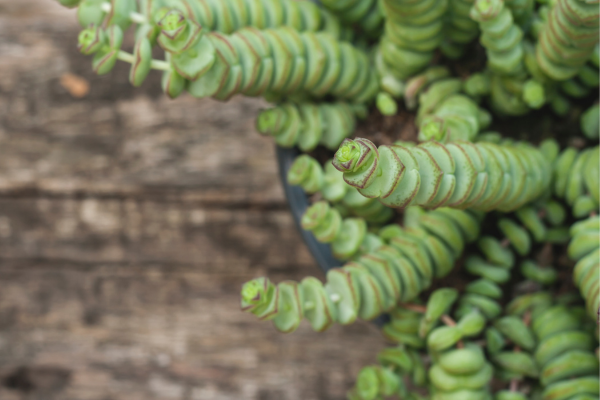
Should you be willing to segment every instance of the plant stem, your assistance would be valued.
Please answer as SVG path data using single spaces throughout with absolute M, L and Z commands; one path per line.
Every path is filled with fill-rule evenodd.
M 165 61 L 152 59 L 151 64 L 152 69 L 165 71 L 170 69 L 170 64 Z M 130 53 L 120 50 L 117 56 L 119 60 L 132 64 L 134 61 L 134 55 Z

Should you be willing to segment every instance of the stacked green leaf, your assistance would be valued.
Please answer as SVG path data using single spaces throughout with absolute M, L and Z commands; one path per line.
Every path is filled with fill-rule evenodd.
M 599 210 L 600 198 L 600 168 L 599 164 L 600 148 L 597 146 L 580 151 L 572 147 L 565 149 L 560 155 L 554 164 L 554 192 L 557 197 L 565 200 L 569 205 L 573 207 L 573 214 L 577 217 L 583 217 Z
M 533 22 L 535 6 L 535 0 L 506 0 L 505 2 L 506 6 L 510 9 L 516 23 L 527 32 Z
M 598 140 L 600 136 L 600 108 L 599 104 L 595 104 L 586 110 L 582 115 L 580 121 L 580 126 L 583 133 L 588 139 Z
M 479 35 L 479 24 L 470 17 L 470 10 L 473 6 L 474 0 L 448 0 L 448 10 L 446 16 L 447 20 L 444 29 L 444 37 L 441 48 L 445 55 L 451 58 L 457 58 L 463 55 L 465 50 L 465 45 L 473 41 Z
M 286 332 L 296 329 L 302 317 L 308 318 L 314 330 L 321 331 L 327 329 L 332 323 L 351 324 L 358 318 L 370 320 L 394 308 L 399 301 L 406 302 L 412 300 L 429 287 L 434 277 L 442 277 L 449 273 L 466 242 L 474 240 L 479 233 L 479 222 L 476 216 L 466 211 L 442 209 L 427 213 L 418 220 L 419 226 L 403 229 L 396 225 L 381 231 L 382 238 L 390 243 L 365 253 L 342 267 L 328 270 L 326 285 L 314 278 L 305 278 L 301 283 L 285 282 L 275 286 L 266 278 L 259 278 L 245 284 L 242 293 L 242 308 L 262 319 L 273 319 L 276 327 Z M 318 236 L 325 236 L 327 231 L 318 231 Z M 328 218 L 335 219 L 335 215 L 330 213 Z
M 494 346 L 490 347 L 494 352 L 491 358 L 497 369 L 497 376 L 504 381 L 509 381 L 514 380 L 521 381 L 527 378 L 531 378 L 535 379 L 539 377 L 539 370 L 536 364 L 533 353 L 537 343 L 534 334 L 526 322 L 529 317 L 525 316 L 508 315 L 500 318 L 495 321 L 493 326 L 490 330 L 489 336 L 494 342 Z M 502 341 L 497 339 L 501 337 Z M 510 343 L 511 346 L 506 346 Z
M 326 201 L 320 201 L 315 203 L 305 211 L 300 222 L 303 229 L 311 231 L 319 242 L 331 244 L 331 248 L 334 256 L 341 260 L 346 260 L 353 257 L 359 253 L 365 253 L 371 246 L 378 247 L 384 243 L 376 236 L 367 232 L 367 225 L 365 220 L 361 218 L 342 218 L 341 214 Z
M 586 302 L 586 307 L 588 314 L 592 319 L 597 320 L 600 316 L 600 216 L 592 216 L 585 220 L 574 224 L 571 228 L 571 234 L 572 238 L 568 248 L 569 257 L 577 261 L 573 273 L 573 282 L 580 290 L 582 296 Z
M 384 35 L 380 42 L 380 51 L 386 66 L 393 75 L 400 80 L 404 80 L 419 72 L 429 65 L 433 57 L 434 50 L 440 46 L 443 34 L 443 18 L 448 6 L 448 0 L 426 0 L 422 1 L 408 0 L 383 0 L 382 5 L 386 18 Z
M 523 32 L 514 22 L 512 14 L 509 8 L 505 6 L 503 0 L 476 0 L 470 14 L 473 19 L 478 21 L 482 34 L 480 38 L 482 45 L 486 48 L 487 60 L 488 65 L 494 72 L 506 75 L 514 75 L 523 71 L 523 60 L 524 54 L 522 42 Z
M 176 97 L 185 89 L 195 97 L 213 97 L 220 100 L 226 100 L 236 94 L 255 96 L 271 93 L 281 95 L 301 92 L 317 97 L 329 95 L 359 103 L 372 99 L 378 92 L 378 77 L 370 67 L 370 62 L 366 54 L 347 43 L 338 41 L 327 33 L 299 32 L 289 27 L 261 30 L 254 28 L 244 28 L 228 36 L 214 32 L 205 33 L 201 26 L 178 11 L 171 10 L 158 22 L 161 32 L 157 39 L 159 44 L 167 53 L 167 63 L 161 63 L 161 69 L 165 69 L 162 82 L 164 91 L 171 97 Z M 100 73 L 107 73 L 120 55 L 121 41 L 111 39 L 122 34 L 120 27 L 113 25 L 107 36 L 101 28 L 89 27 L 80 36 L 81 50 L 86 54 L 95 54 L 94 63 L 101 66 L 94 68 Z M 144 65 L 146 75 L 155 62 L 147 50 L 132 57 L 132 62 Z M 142 81 L 145 76 L 137 77 L 137 81 Z M 109 63 L 103 60 L 108 57 Z
M 321 0 L 320 2 L 325 8 L 329 10 L 345 24 L 355 26 L 365 33 L 368 37 L 375 38 L 379 36 L 383 27 L 384 18 L 377 0 L 346 0 L 342 1 L 336 0 Z
M 444 77 L 441 79 L 435 79 L 433 83 L 420 93 L 419 92 L 418 101 L 419 107 L 416 122 L 421 126 L 423 118 L 428 115 L 432 114 L 442 103 L 450 97 L 459 93 L 463 89 L 463 84 L 461 80 L 457 78 L 450 78 Z
M 390 368 L 375 365 L 362 368 L 358 375 L 355 386 L 352 391 L 347 394 L 347 399 L 352 400 L 371 400 L 396 395 L 401 395 L 407 391 L 401 378 Z
M 308 155 L 304 154 L 295 159 L 288 172 L 287 178 L 289 183 L 293 185 L 299 185 L 309 194 L 320 193 L 323 198 L 334 205 L 339 210 L 344 210 L 348 213 L 342 213 L 342 217 L 348 214 L 363 218 L 369 223 L 380 224 L 384 223 L 392 217 L 393 211 L 389 208 L 385 206 L 376 199 L 370 199 L 363 196 L 358 193 L 357 189 L 347 184 L 343 179 L 343 174 L 332 165 L 331 160 L 326 161 L 324 170 L 321 166 L 318 161 Z
M 303 103 L 299 104 L 285 103 L 260 112 L 256 121 L 256 128 L 260 134 L 273 136 L 278 145 L 289 148 L 297 145 L 303 151 L 310 151 L 320 144 L 331 150 L 337 149 L 342 141 L 353 134 L 356 126 L 356 118 L 367 113 L 364 106 L 354 105 L 342 102 L 334 103 Z
M 429 370 L 429 380 L 431 384 L 432 398 L 437 400 L 454 399 L 491 399 L 490 385 L 493 375 L 493 367 L 486 359 L 481 347 L 474 343 L 466 343 L 465 348 L 452 348 L 440 353 L 434 354 L 434 362 Z M 452 329 L 458 329 L 458 327 L 446 327 Z
M 78 7 L 78 18 L 82 27 L 87 27 L 91 24 L 102 26 L 118 25 L 123 29 L 127 29 L 133 21 L 139 24 L 136 37 L 145 36 L 154 41 L 161 30 L 157 23 L 167 10 L 175 9 L 192 19 L 206 30 L 229 34 L 245 27 L 254 27 L 260 29 L 269 29 L 288 26 L 299 31 L 325 31 L 337 38 L 348 37 L 349 32 L 341 26 L 340 21 L 330 13 L 308 0 L 288 1 L 282 0 L 148 0 L 141 2 L 139 7 L 136 0 L 69 0 L 71 7 Z
M 537 339 L 538 343 L 534 356 L 539 372 L 539 381 L 543 389 L 541 399 L 598 399 L 600 384 L 598 376 L 599 371 L 597 355 L 593 353 L 597 343 L 592 334 L 585 326 L 585 311 L 579 307 L 570 307 L 563 305 L 542 305 L 532 309 L 531 313 L 532 317 L 531 327 Z
M 463 95 L 458 94 L 450 96 L 446 99 L 430 114 L 424 117 L 420 125 L 419 140 L 423 141 L 430 140 L 434 140 L 443 143 L 454 141 L 473 141 L 481 129 L 488 127 L 491 121 L 491 116 L 488 112 L 481 108 L 472 100 L 468 97 Z
M 525 71 L 515 76 L 495 73 L 488 69 L 482 72 L 473 74 L 465 81 L 464 88 L 465 93 L 474 99 L 479 100 L 485 97 L 489 97 L 489 103 L 492 109 L 497 115 L 510 116 L 518 116 L 526 114 L 533 109 L 539 109 L 550 100 L 549 97 L 555 98 L 558 94 L 554 84 L 551 83 L 546 85 L 542 75 L 542 83 L 535 77 L 531 77 Z M 528 56 L 526 51 L 525 61 L 527 66 Z M 553 92 L 551 97 L 549 92 Z
M 561 91 L 570 97 L 577 98 L 583 98 L 598 90 L 597 89 L 600 81 L 599 70 L 599 45 L 597 43 L 588 62 L 581 66 L 575 77 L 568 79 L 560 82 Z
M 407 108 L 412 110 L 416 108 L 420 99 L 421 94 L 436 82 L 449 77 L 451 72 L 444 66 L 433 66 L 407 80 L 403 95 Z
M 566 214 L 566 212 L 561 204 L 553 201 L 539 202 L 535 204 L 522 207 L 517 210 L 514 215 L 517 218 L 502 217 L 498 222 L 498 228 L 502 233 L 506 240 L 519 255 L 524 257 L 531 253 L 533 243 L 544 243 L 565 244 L 568 240 L 568 228 L 563 225 Z
M 557 0 L 555 4 L 550 11 L 548 19 L 539 36 L 536 51 L 537 59 L 541 68 L 551 78 L 558 81 L 566 80 L 576 75 L 589 58 L 598 42 L 600 13 L 597 1 L 573 0 Z
M 412 205 L 420 205 L 430 208 L 445 206 L 485 211 L 493 210 L 512 211 L 540 197 L 549 187 L 551 180 L 551 165 L 540 150 L 526 143 L 504 144 L 457 142 L 444 145 L 434 141 L 426 142 L 414 147 L 382 145 L 378 148 L 367 139 L 346 140 L 336 153 L 333 163 L 338 170 L 343 171 L 345 182 L 357 188 L 365 197 L 378 198 L 386 205 L 400 208 Z
M 354 387 L 348 394 L 347 400 L 371 400 L 383 397 L 395 395 L 402 399 L 422 399 L 416 392 L 409 391 L 404 380 L 410 381 L 413 387 L 423 387 L 426 383 L 427 376 L 425 366 L 420 354 L 415 350 L 406 346 L 401 345 L 396 347 L 390 347 L 383 350 L 377 355 L 377 359 L 380 365 L 366 367 L 361 369 Z M 403 312 L 398 309 L 398 313 Z

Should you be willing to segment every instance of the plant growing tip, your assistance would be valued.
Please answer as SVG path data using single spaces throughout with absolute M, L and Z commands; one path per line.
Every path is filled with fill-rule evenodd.
M 486 21 L 495 18 L 501 12 L 504 7 L 504 2 L 501 0 L 476 0 L 474 5 L 471 11 L 471 18 L 477 21 Z
M 259 279 L 255 279 L 244 284 L 241 293 L 242 301 L 249 304 L 255 305 L 260 303 L 264 299 L 265 291 L 264 282 Z
M 361 156 L 361 147 L 358 143 L 353 140 L 349 139 L 345 139 L 342 144 L 338 150 L 335 154 L 333 161 L 333 165 L 340 171 L 345 172 L 353 172 L 356 168 Z
M 446 134 L 446 130 L 444 127 L 444 120 L 437 118 L 435 118 L 424 125 L 419 133 L 419 140 L 424 141 L 431 140 L 442 141 Z
M 158 41 L 159 45 L 166 51 L 173 54 L 180 54 L 191 48 L 201 39 L 203 31 L 201 27 L 198 23 L 187 17 L 179 10 L 171 10 L 165 14 L 157 23 L 160 30 Z
M 385 92 L 381 92 L 377 95 L 376 102 L 377 107 L 382 114 L 386 116 L 391 116 L 396 114 L 398 110 L 397 104 L 391 95 Z
M 106 43 L 106 38 L 103 30 L 99 27 L 92 24 L 87 28 L 81 31 L 78 37 L 78 48 L 81 53 L 87 55 L 93 54 L 99 51 Z
M 530 107 L 534 109 L 539 109 L 545 104 L 546 100 L 545 91 L 543 85 L 536 81 L 531 79 L 524 84 L 523 89 L 523 98 L 526 103 Z
M 158 25 L 161 30 L 161 33 L 170 39 L 175 40 L 181 36 L 187 25 L 186 22 L 186 18 L 180 11 L 176 10 L 171 10 L 164 15 L 158 22 Z

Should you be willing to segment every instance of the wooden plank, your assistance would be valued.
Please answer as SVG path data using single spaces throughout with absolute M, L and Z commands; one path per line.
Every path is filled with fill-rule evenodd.
M 305 323 L 295 334 L 285 335 L 277 333 L 270 323 L 261 323 L 252 316 L 240 313 L 236 290 L 241 282 L 241 275 L 210 274 L 195 266 L 149 265 L 136 264 L 83 266 L 79 264 L 3 262 L 0 266 L 0 278 L 3 282 L 0 294 L 0 318 L 2 329 L 0 352 L 0 378 L 5 382 L 18 371 L 18 366 L 25 365 L 29 372 L 45 368 L 53 371 L 51 381 L 65 380 L 57 399 L 66 400 L 106 399 L 266 399 L 342 399 L 360 365 L 374 361 L 374 353 L 382 346 L 375 328 L 365 323 L 350 327 L 335 327 L 325 334 L 313 333 Z M 43 383 L 34 389 L 44 390 Z
M 276 281 L 320 274 L 299 238 L 287 209 L 277 174 L 272 141 L 253 132 L 254 115 L 265 104 L 256 100 L 236 99 L 226 105 L 208 100 L 199 101 L 185 96 L 172 102 L 161 94 L 156 73 L 139 89 L 127 84 L 127 66 L 120 63 L 110 75 L 98 77 L 91 73 L 90 60 L 74 49 L 78 27 L 73 12 L 46 0 L 0 0 L 0 246 L 0 400 L 308 400 L 343 399 L 361 365 L 374 362 L 376 351 L 384 346 L 379 332 L 368 322 L 349 327 L 334 327 L 324 335 L 312 332 L 305 322 L 295 334 L 281 335 L 271 325 L 239 311 L 239 289 L 244 281 L 266 274 Z M 74 99 L 60 82 L 65 73 L 75 74 L 90 82 L 90 93 L 83 99 Z

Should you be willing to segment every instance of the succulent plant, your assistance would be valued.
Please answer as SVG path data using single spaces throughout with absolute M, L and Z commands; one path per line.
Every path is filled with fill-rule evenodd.
M 315 331 L 325 331 L 335 323 L 345 324 L 387 316 L 381 332 L 394 345 L 379 352 L 376 364 L 363 367 L 348 394 L 349 400 L 377 400 L 392 396 L 413 400 L 585 400 L 599 397 L 598 323 L 600 302 L 600 171 L 598 86 L 599 82 L 599 0 L 321 0 L 319 4 L 303 0 L 58 0 L 67 7 L 75 7 L 83 29 L 78 38 L 80 52 L 92 56 L 92 68 L 99 74 L 109 73 L 118 60 L 131 64 L 129 79 L 133 86 L 141 85 L 154 69 L 162 72 L 162 88 L 170 98 L 183 93 L 225 101 L 237 94 L 262 98 L 273 104 L 259 113 L 255 129 L 282 147 L 296 147 L 305 154 L 298 156 L 287 173 L 288 183 L 302 187 L 313 203 L 299 221 L 319 242 L 328 243 L 340 263 L 326 273 L 325 282 L 313 277 L 276 283 L 262 276 L 242 285 L 241 309 L 273 324 L 281 332 L 294 332 L 305 318 Z M 410 124 L 419 132 L 412 140 L 396 141 L 398 131 Z M 122 49 L 126 30 L 135 26 L 135 43 L 130 53 Z M 158 46 L 165 56 L 155 60 Z

